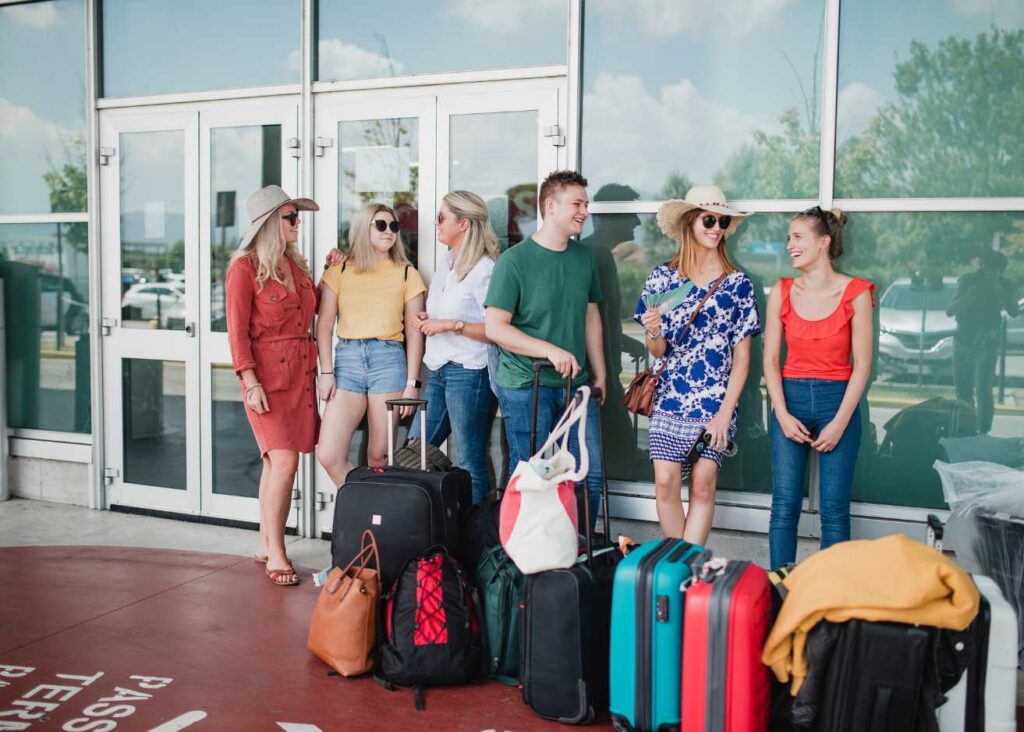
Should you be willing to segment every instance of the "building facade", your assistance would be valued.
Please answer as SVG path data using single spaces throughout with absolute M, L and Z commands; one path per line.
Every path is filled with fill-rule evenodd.
M 589 179 L 592 215 L 583 241 L 599 251 L 611 393 L 603 419 L 614 516 L 654 519 L 652 469 L 646 455 L 647 423 L 617 406 L 616 392 L 648 363 L 633 312 L 646 274 L 675 251 L 654 221 L 658 205 L 696 183 L 717 182 L 739 209 L 756 212 L 728 242 L 730 254 L 764 295 L 779 276 L 791 275 L 784 243 L 790 216 L 813 205 L 842 207 L 851 217 L 841 269 L 877 283 L 875 364 L 862 406 L 863 438 L 853 494 L 855 535 L 918 530 L 928 512 L 946 508 L 934 459 L 1024 460 L 1024 315 L 1018 314 L 1024 290 L 1024 9 L 1019 0 L 739 0 L 710 4 L 686 0 L 520 0 L 509 4 L 474 0 L 343 2 L 316 0 L 41 0 L 0 3 L 0 270 L 4 287 L 8 482 L 13 494 L 123 510 L 138 510 L 253 523 L 260 464 L 230 365 L 224 314 L 224 265 L 247 226 L 245 198 L 270 182 L 320 202 L 321 212 L 306 217 L 300 244 L 316 272 L 327 251 L 345 241 L 354 211 L 373 199 L 396 207 L 411 257 L 428 280 L 441 259 L 432 224 L 444 192 L 462 187 L 484 197 L 503 247 L 513 246 L 537 229 L 537 184 L 551 169 L 576 167 Z M 766 531 L 771 488 L 765 389 L 757 357 L 740 404 L 739 451 L 721 472 L 717 527 Z M 334 488 L 312 458 L 301 465 L 290 524 L 305 536 L 330 531 Z M 800 532 L 817 536 L 817 499 L 812 469 Z M 945 312 L 958 288 L 976 304 L 974 321 Z M 504 470 L 497 423 L 492 446 L 496 472 Z

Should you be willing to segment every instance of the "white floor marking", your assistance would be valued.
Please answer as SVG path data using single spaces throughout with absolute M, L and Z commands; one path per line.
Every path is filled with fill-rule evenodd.
M 208 713 L 196 710 L 188 712 L 157 727 L 150 730 L 149 732 L 176 732 L 192 725 L 206 718 Z
M 283 722 L 277 722 L 278 726 L 287 732 L 322 732 L 318 726 L 310 724 Z

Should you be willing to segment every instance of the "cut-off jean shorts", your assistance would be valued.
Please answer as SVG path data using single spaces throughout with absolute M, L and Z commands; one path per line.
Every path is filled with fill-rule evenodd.
M 371 394 L 401 392 L 405 389 L 407 379 L 407 367 L 404 344 L 398 341 L 373 339 L 338 339 L 335 349 L 334 372 L 337 390 Z

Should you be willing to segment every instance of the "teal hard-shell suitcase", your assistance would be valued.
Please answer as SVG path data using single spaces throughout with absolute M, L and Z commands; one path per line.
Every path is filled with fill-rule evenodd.
M 621 732 L 672 732 L 680 729 L 680 701 L 683 616 L 683 595 L 680 591 L 681 584 L 691 577 L 691 565 L 698 557 L 709 558 L 711 554 L 699 546 L 677 539 L 663 539 L 644 543 L 628 554 L 616 569 L 613 588 L 610 661 L 610 708 L 614 727 Z

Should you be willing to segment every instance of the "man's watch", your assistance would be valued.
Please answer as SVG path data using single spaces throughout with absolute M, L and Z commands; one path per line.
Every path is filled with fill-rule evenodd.
M 409 379 L 407 382 L 407 387 L 413 387 L 418 389 L 422 387 L 422 382 L 417 379 Z
M 454 333 L 461 335 L 465 327 L 465 322 L 462 320 L 456 320 L 454 326 Z

